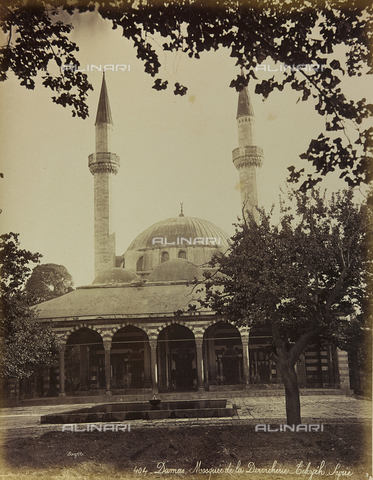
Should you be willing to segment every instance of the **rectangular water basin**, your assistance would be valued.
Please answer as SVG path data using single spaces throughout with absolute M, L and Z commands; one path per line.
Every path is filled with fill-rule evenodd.
M 171 418 L 191 418 L 222 417 L 233 416 L 235 413 L 233 409 L 226 407 L 227 399 L 201 400 L 171 401 L 161 402 L 157 408 L 153 408 L 149 402 L 138 402 L 102 404 L 61 413 L 57 413 L 49 415 L 45 415 L 41 417 L 41 423 L 65 424 L 105 422 L 121 422 L 130 420 L 143 419 L 147 420 Z

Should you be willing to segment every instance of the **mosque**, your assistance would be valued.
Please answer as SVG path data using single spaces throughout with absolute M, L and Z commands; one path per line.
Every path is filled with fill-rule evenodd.
M 241 327 L 228 323 L 211 311 L 202 309 L 192 315 L 174 315 L 179 310 L 184 310 L 199 297 L 190 284 L 194 279 L 202 279 L 207 263 L 215 253 L 226 251 L 229 246 L 229 237 L 222 229 L 208 221 L 185 216 L 182 208 L 178 216 L 155 223 L 135 238 L 123 255 L 117 257 L 111 214 L 112 209 L 111 182 L 120 167 L 119 157 L 111 151 L 111 136 L 113 132 L 113 123 L 106 83 L 104 74 L 102 82 L 95 125 L 95 153 L 89 155 L 88 166 L 94 178 L 94 255 L 95 277 L 93 284 L 80 287 L 70 293 L 38 305 L 40 321 L 50 323 L 57 335 L 59 347 L 58 365 L 38 380 L 38 396 L 117 395 L 152 394 L 186 392 L 215 392 L 227 390 L 265 390 L 282 388 L 282 380 L 267 352 L 272 338 L 265 329 Z M 255 117 L 248 92 L 245 87 L 238 95 L 237 123 L 238 133 L 238 147 L 233 150 L 233 162 L 239 173 L 242 206 L 256 214 L 255 206 L 258 202 L 256 172 L 263 162 L 263 150 L 255 145 L 254 135 Z M 309 346 L 298 362 L 297 372 L 301 388 L 350 390 L 347 354 L 330 346 L 325 347 L 316 343 Z

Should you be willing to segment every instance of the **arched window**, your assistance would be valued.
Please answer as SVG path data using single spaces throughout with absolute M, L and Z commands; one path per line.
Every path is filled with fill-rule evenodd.
M 187 257 L 186 251 L 182 250 L 181 249 L 178 253 L 178 258 L 184 259 L 188 258 Z
M 143 271 L 144 267 L 144 257 L 142 256 L 138 259 L 136 269 L 138 271 Z
M 169 253 L 167 252 L 162 252 L 161 259 L 161 263 L 163 263 L 169 260 Z

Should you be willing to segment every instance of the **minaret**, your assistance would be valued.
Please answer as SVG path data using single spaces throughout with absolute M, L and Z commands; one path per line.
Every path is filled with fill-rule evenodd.
M 89 170 L 94 177 L 94 252 L 95 278 L 104 271 L 115 267 L 115 235 L 113 228 L 111 216 L 112 212 L 111 204 L 112 184 L 113 175 L 117 174 L 120 164 L 119 157 L 115 154 L 110 152 L 110 143 L 113 124 L 105 78 L 105 72 L 103 76 L 100 95 L 95 124 L 95 153 L 90 155 L 88 161 Z
M 232 151 L 233 162 L 239 173 L 239 180 L 240 186 L 242 210 L 244 216 L 248 210 L 254 215 L 255 220 L 259 219 L 258 210 L 253 206 L 258 205 L 258 200 L 256 174 L 257 167 L 261 167 L 263 160 L 263 150 L 259 147 L 255 146 L 254 135 L 254 128 L 255 118 L 247 87 L 244 87 L 239 93 L 237 115 L 238 139 L 239 147 Z

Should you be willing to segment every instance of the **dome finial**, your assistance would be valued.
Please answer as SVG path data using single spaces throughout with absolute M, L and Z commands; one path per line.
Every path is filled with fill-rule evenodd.
M 183 203 L 180 203 L 181 209 L 181 213 L 180 211 L 179 217 L 184 217 L 183 210 Z

